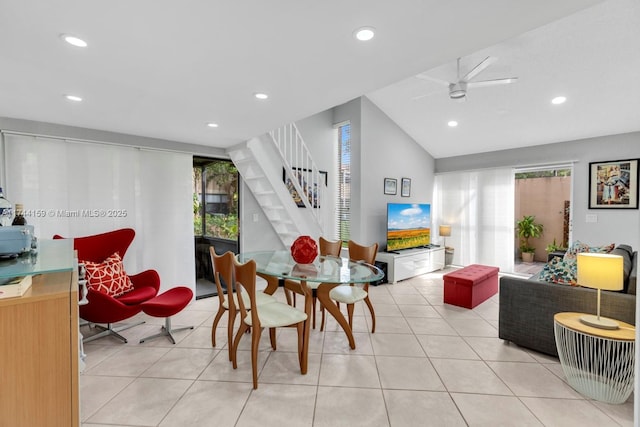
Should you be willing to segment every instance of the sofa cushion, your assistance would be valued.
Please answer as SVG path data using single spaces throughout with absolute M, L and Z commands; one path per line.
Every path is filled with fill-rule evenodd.
M 575 286 L 577 285 L 576 281 L 577 275 L 577 264 L 575 260 L 570 259 L 566 261 L 558 257 L 555 257 L 544 266 L 539 275 L 539 280 L 554 283 Z
M 631 247 L 627 245 L 619 245 L 610 253 L 614 255 L 618 255 L 623 257 L 623 273 L 624 287 L 623 292 L 628 292 L 629 283 L 629 279 L 633 265 L 633 252 Z

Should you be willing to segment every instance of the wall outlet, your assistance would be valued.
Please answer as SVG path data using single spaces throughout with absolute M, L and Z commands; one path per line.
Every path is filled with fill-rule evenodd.
M 259 218 L 259 217 L 258 213 L 254 213 L 252 217 L 253 221 L 254 222 L 258 222 Z
M 593 214 L 588 214 L 587 213 L 585 222 L 588 223 L 597 223 L 598 221 L 597 215 Z

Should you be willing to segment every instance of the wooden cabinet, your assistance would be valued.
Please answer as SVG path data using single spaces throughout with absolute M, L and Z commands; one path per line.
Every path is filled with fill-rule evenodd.
M 445 268 L 445 251 L 443 246 L 438 248 L 424 249 L 410 249 L 397 252 L 399 253 L 379 252 L 375 260 L 387 263 L 387 272 L 388 282 L 392 283 L 419 275 Z
M 78 359 L 79 354 L 77 269 L 71 268 L 67 270 L 33 275 L 31 288 L 21 297 L 0 299 L 0 336 L 2 340 L 0 348 L 0 426 L 23 427 L 62 427 L 79 427 L 79 382 Z

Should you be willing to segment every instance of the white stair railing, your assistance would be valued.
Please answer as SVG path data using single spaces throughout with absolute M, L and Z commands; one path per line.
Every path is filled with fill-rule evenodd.
M 298 204 L 304 206 L 311 211 L 321 229 L 323 229 L 323 206 L 327 205 L 325 197 L 327 193 L 327 172 L 321 172 L 315 163 L 302 137 L 295 124 L 291 123 L 269 132 L 283 159 L 285 171 L 285 182 L 290 191 Z

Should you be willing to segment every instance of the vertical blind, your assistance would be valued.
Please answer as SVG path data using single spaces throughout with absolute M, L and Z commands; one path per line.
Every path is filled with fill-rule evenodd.
M 38 239 L 50 239 L 55 234 L 72 237 L 99 233 L 125 227 L 135 228 L 136 236 L 125 257 L 125 268 L 132 274 L 150 268 L 156 269 L 161 277 L 162 288 L 167 289 L 179 284 L 195 288 L 192 199 L 192 155 L 113 145 L 7 133 L 4 137 L 5 152 L 6 196 L 14 203 L 23 203 L 27 222 L 33 225 Z
M 497 266 L 504 272 L 514 272 L 514 172 L 512 168 L 497 169 L 440 174 L 435 177 L 434 194 L 434 228 L 442 224 L 451 224 L 451 237 L 447 237 L 447 245 L 454 248 L 453 264 L 466 265 L 475 263 Z
M 338 187 L 336 193 L 338 197 L 336 204 L 337 208 L 336 229 L 338 234 L 336 237 L 344 242 L 350 239 L 350 215 L 351 193 L 351 144 L 350 123 L 338 126 Z

